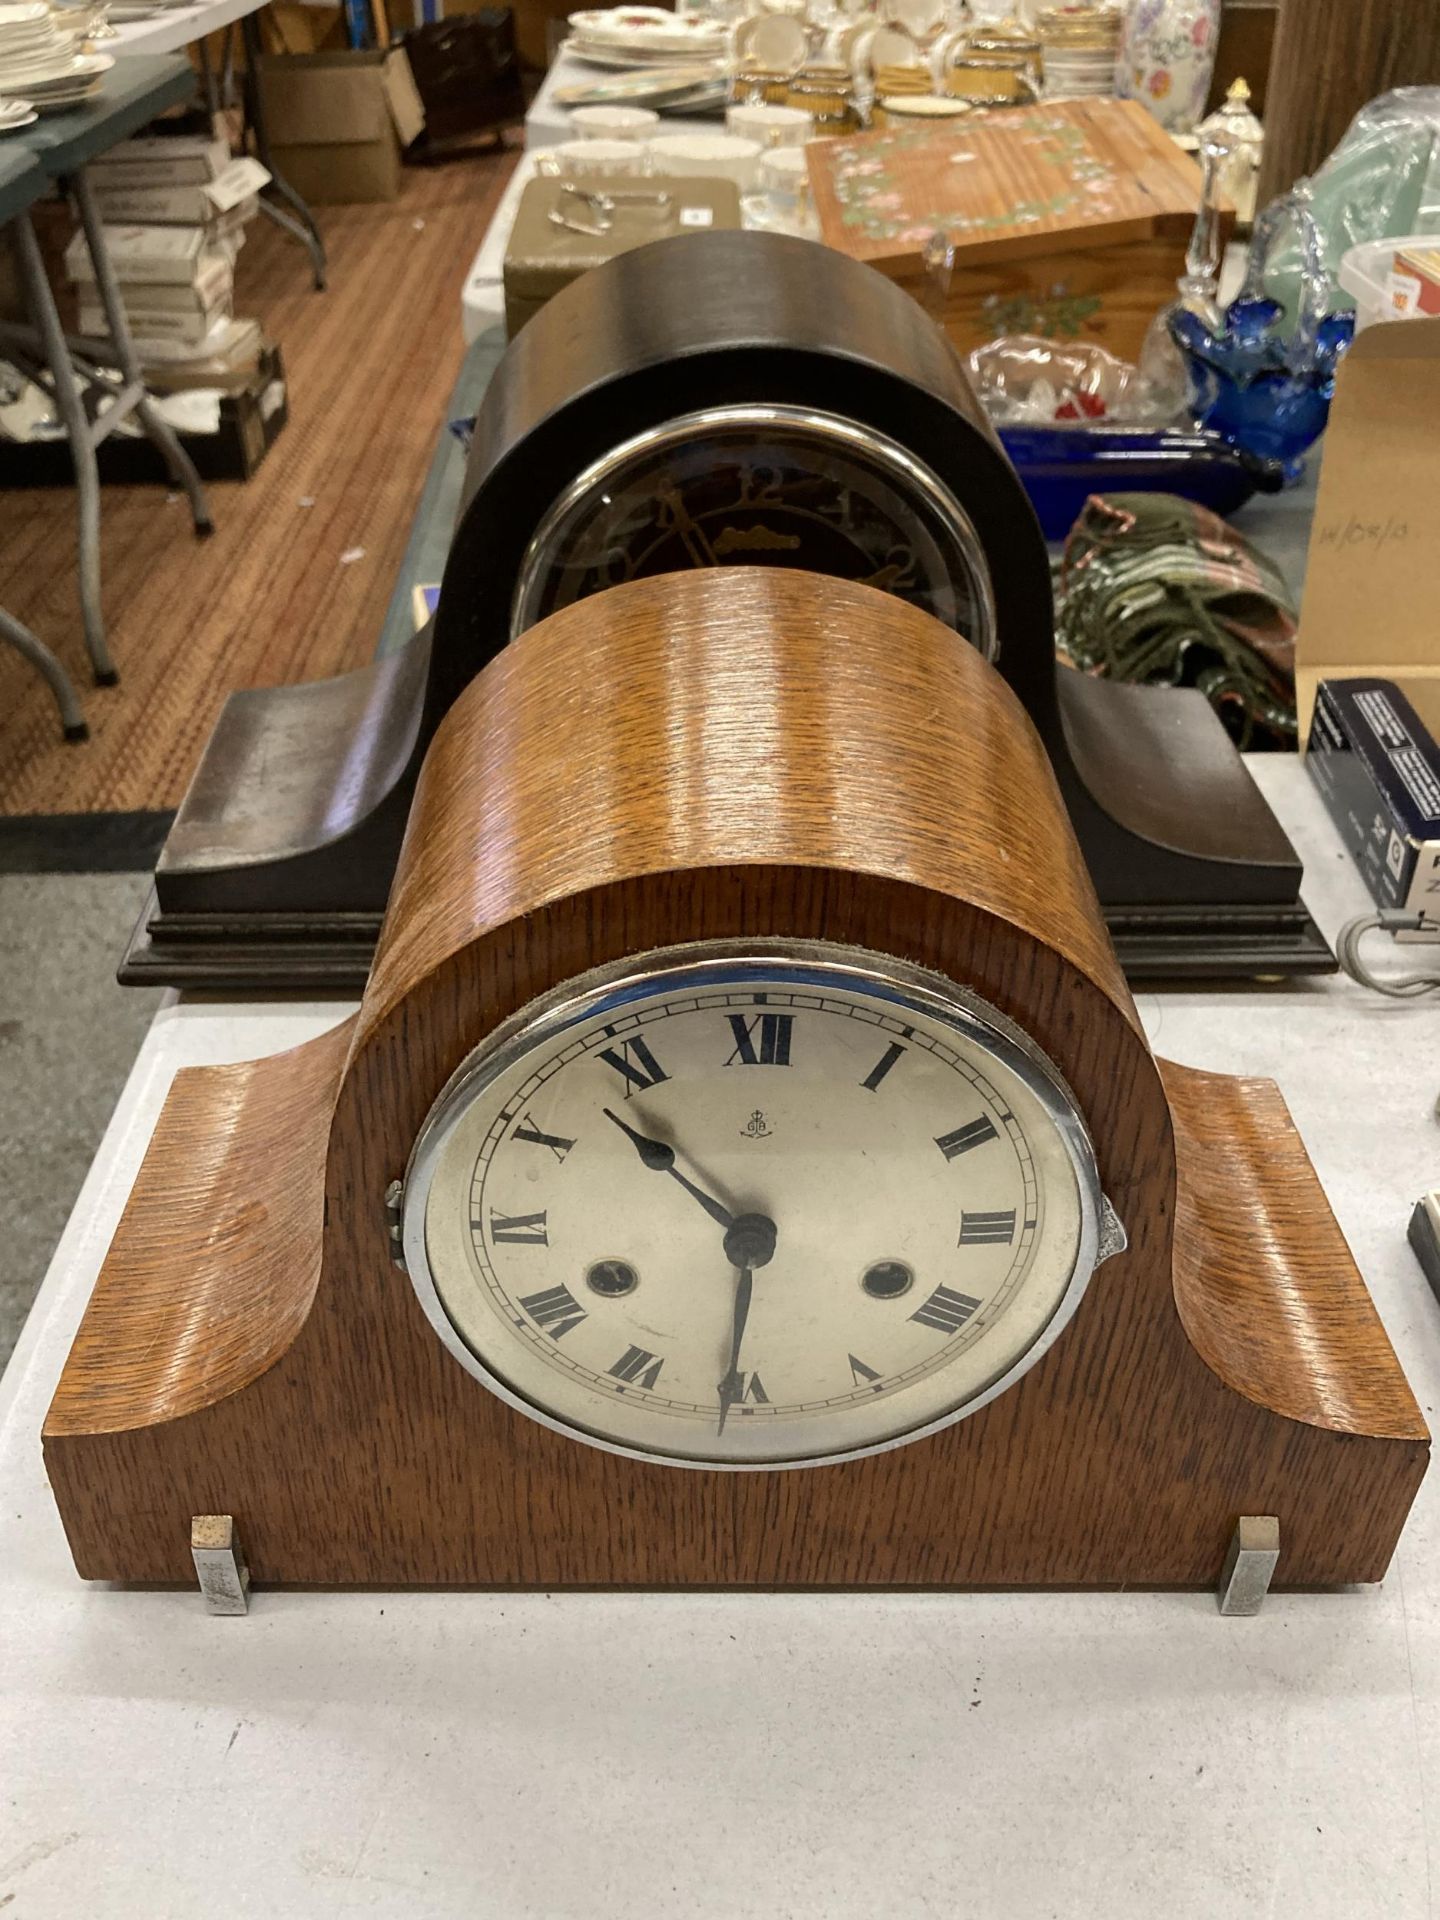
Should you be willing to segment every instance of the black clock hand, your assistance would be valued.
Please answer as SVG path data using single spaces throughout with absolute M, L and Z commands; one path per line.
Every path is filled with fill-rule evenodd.
M 719 1385 L 719 1416 L 717 1436 L 722 1435 L 730 1408 L 738 1397 L 740 1388 L 739 1359 L 752 1296 L 753 1284 L 753 1269 L 747 1266 L 739 1269 L 735 1296 L 730 1355 L 727 1370 Z
M 603 1112 L 634 1144 L 644 1165 L 651 1170 L 667 1172 L 689 1193 L 693 1196 L 716 1223 L 728 1230 L 734 1223 L 734 1216 L 723 1205 L 686 1177 L 675 1165 L 675 1151 L 669 1144 L 640 1133 L 607 1107 Z
M 743 1214 L 736 1218 L 725 1234 L 724 1251 L 738 1273 L 732 1325 L 732 1341 L 728 1368 L 719 1386 L 719 1419 L 717 1437 L 723 1433 L 730 1408 L 741 1397 L 742 1381 L 739 1369 L 739 1359 L 751 1302 L 754 1270 L 769 1263 L 775 1251 L 777 1232 L 774 1222 L 765 1215 Z

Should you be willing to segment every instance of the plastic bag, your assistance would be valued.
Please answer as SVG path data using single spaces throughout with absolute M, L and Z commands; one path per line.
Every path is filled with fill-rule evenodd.
M 1440 233 L 1440 86 L 1400 88 L 1378 97 L 1359 111 L 1338 146 L 1308 182 L 1308 201 L 1320 233 L 1323 265 L 1331 283 L 1331 306 L 1349 310 L 1354 301 L 1338 284 L 1338 270 L 1345 251 L 1359 243 L 1391 237 Z M 1274 246 L 1265 274 L 1266 289 L 1292 316 L 1296 312 L 1302 266 L 1300 241 L 1292 235 Z

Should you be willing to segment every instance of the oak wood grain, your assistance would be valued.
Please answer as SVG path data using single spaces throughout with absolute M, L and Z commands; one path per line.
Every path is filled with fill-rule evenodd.
M 792 572 L 732 570 L 646 580 L 567 608 L 490 664 L 452 710 L 429 754 L 371 981 L 328 1121 L 320 1276 L 298 1329 L 292 1289 L 265 1292 L 265 1223 L 286 1209 L 312 1245 L 316 1189 L 273 1149 L 303 1076 L 328 1099 L 344 1035 L 255 1068 L 237 1109 L 234 1081 L 201 1074 L 184 1087 L 185 1112 L 161 1134 L 108 1260 L 46 1433 L 46 1460 L 80 1572 L 90 1577 L 188 1581 L 191 1513 L 234 1513 L 257 1581 L 535 1585 L 1210 1585 L 1239 1513 L 1280 1515 L 1282 1584 L 1329 1584 L 1381 1577 L 1429 1456 L 1423 1421 L 1271 1091 L 1157 1068 L 1116 965 L 1045 758 L 1028 720 L 995 672 L 926 615 L 865 588 Z M 770 935 L 844 940 L 936 968 L 1017 1018 L 1053 1058 L 1087 1114 L 1106 1190 L 1130 1232 L 1130 1249 L 1100 1268 L 1065 1335 L 1012 1390 L 970 1418 L 913 1445 L 848 1464 L 779 1474 L 683 1471 L 624 1460 L 554 1434 L 496 1399 L 441 1347 L 390 1252 L 383 1195 L 454 1066 L 509 1012 L 592 965 L 685 940 Z M 223 1118 L 260 1210 L 228 1258 L 262 1321 L 218 1397 L 165 1289 L 186 1293 L 211 1231 L 202 1207 L 181 1204 L 192 1161 Z M 117 1397 L 97 1374 L 109 1349 L 149 1360 Z M 148 1259 L 165 1275 L 140 1293 L 115 1282 Z M 1234 1188 L 1239 1217 L 1231 1231 L 1214 1196 Z

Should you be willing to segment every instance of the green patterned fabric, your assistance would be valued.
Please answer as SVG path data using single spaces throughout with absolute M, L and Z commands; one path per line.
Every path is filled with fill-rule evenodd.
M 1204 508 L 1169 494 L 1092 495 L 1067 540 L 1061 565 L 1058 635 L 1062 655 L 1081 671 L 1118 680 L 1197 688 L 1209 700 L 1237 745 L 1243 748 L 1294 748 L 1296 740 L 1293 664 L 1297 606 L 1278 568 L 1235 529 Z

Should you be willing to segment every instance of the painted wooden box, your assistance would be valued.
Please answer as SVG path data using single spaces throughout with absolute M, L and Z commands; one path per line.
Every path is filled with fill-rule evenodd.
M 879 269 L 932 308 L 962 351 L 1015 331 L 1097 342 L 1126 359 L 1136 357 L 1155 312 L 1174 297 L 1201 192 L 1200 170 L 1135 101 L 1085 99 L 983 113 L 947 129 L 893 128 L 812 144 L 807 150 L 822 235 L 828 245 Z M 948 239 L 948 266 L 926 272 L 925 245 L 938 232 Z

